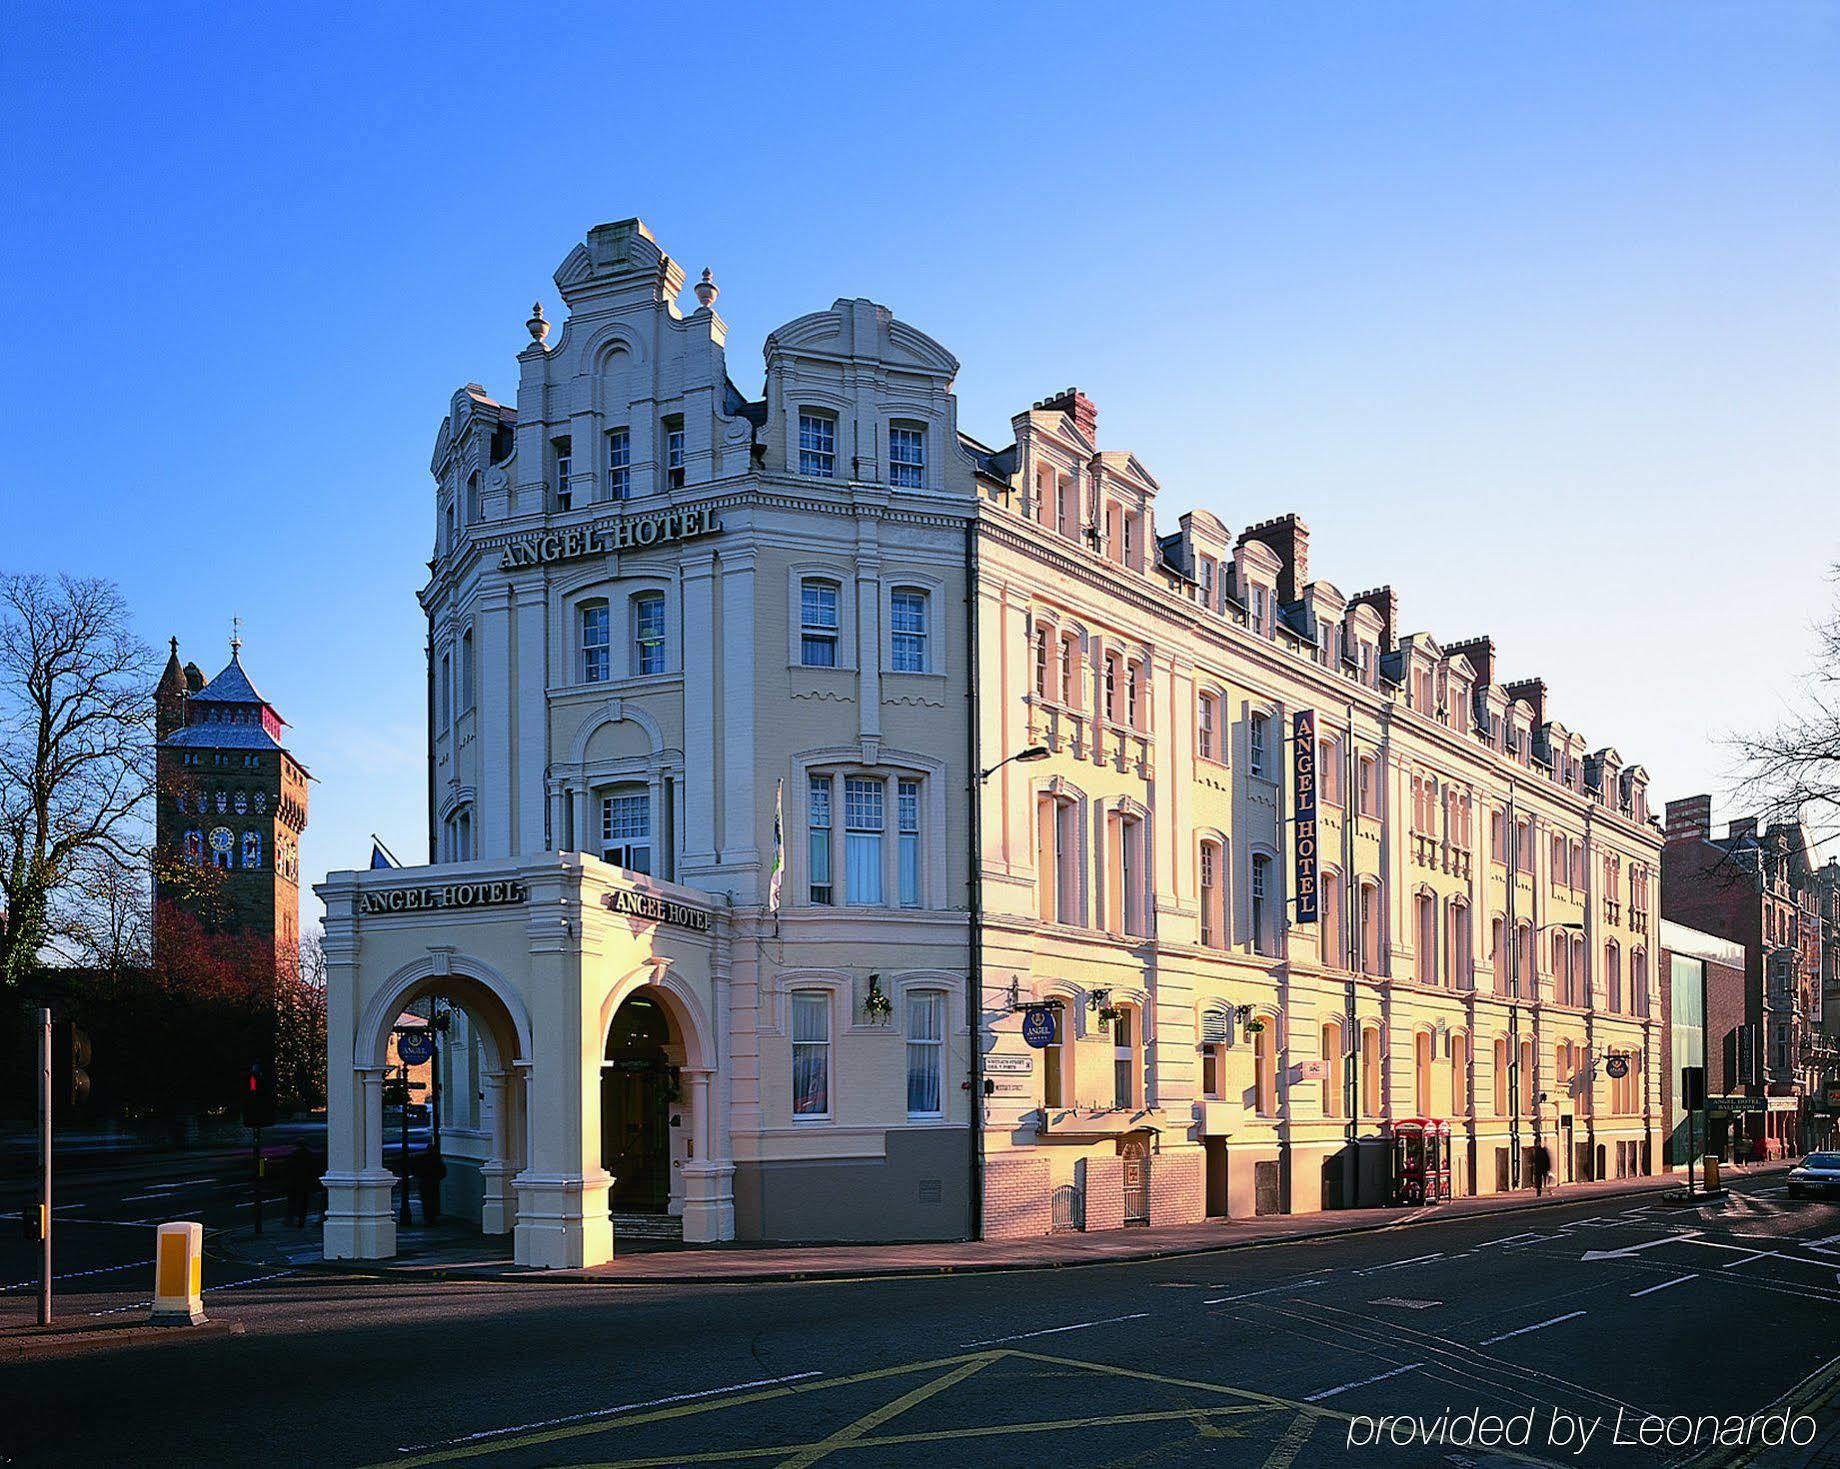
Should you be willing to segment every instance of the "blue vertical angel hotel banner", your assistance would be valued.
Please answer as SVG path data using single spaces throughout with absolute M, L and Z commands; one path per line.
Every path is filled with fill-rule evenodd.
M 1319 851 L 1317 816 L 1317 787 L 1315 715 L 1313 710 L 1299 710 L 1294 715 L 1292 748 L 1294 881 L 1297 924 L 1312 923 L 1319 921 L 1319 890 L 1318 885 Z

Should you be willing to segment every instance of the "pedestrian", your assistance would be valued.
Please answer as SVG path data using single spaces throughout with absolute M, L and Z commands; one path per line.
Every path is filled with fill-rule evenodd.
M 425 1225 L 432 1225 L 438 1222 L 440 1203 L 440 1184 L 447 1171 L 439 1151 L 438 1142 L 432 1142 L 417 1158 L 414 1164 L 414 1173 L 421 1201 Z
M 1541 1196 L 1551 1172 L 1552 1164 L 1551 1154 L 1545 1145 L 1537 1143 L 1533 1150 L 1532 1165 L 1533 1178 L 1536 1196 Z
M 306 1227 L 313 1192 L 318 1184 L 318 1169 L 313 1155 L 303 1141 L 297 1141 L 283 1163 L 283 1178 L 287 1204 L 287 1221 L 290 1226 Z

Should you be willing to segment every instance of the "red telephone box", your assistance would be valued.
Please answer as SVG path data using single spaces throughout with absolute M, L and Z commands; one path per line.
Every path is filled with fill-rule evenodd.
M 1450 1128 L 1448 1122 L 1440 1119 L 1410 1118 L 1394 1122 L 1392 1129 L 1392 1202 L 1396 1205 L 1418 1205 L 1447 1201 L 1451 1196 Z

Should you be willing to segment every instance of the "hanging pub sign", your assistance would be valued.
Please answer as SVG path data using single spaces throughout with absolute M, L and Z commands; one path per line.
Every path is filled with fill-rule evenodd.
M 1627 1054 L 1613 1052 L 1606 1057 L 1605 1069 L 1608 1076 L 1614 1079 L 1621 1079 L 1629 1075 L 1630 1069 L 1630 1061 Z
M 1028 1009 L 1024 1013 L 1021 1025 L 1022 1038 L 1030 1046 L 1039 1050 L 1054 1045 L 1058 1036 L 1058 1018 L 1056 1010 L 1043 1006 Z
M 1297 923 L 1302 924 L 1319 922 L 1319 857 L 1315 714 L 1313 710 L 1298 710 L 1294 716 L 1292 748 L 1293 794 L 1294 880 Z

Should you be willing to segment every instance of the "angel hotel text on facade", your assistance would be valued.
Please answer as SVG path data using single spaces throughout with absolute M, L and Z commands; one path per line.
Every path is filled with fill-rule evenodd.
M 1094 404 L 1072 389 L 1015 416 L 1009 446 L 990 449 L 958 430 L 950 353 L 870 300 L 844 299 L 770 334 L 760 401 L 733 386 L 708 273 L 684 315 L 682 270 L 634 220 L 594 228 L 557 271 L 565 328 L 533 315 L 514 410 L 470 386 L 457 394 L 435 449 L 437 543 L 428 585 L 431 865 L 327 878 L 331 1129 L 329 1254 L 387 1255 L 395 1244 L 381 1100 L 392 1026 L 406 1004 L 438 995 L 460 1016 L 444 1056 L 443 1148 L 488 1232 L 513 1232 L 519 1260 L 560 1265 L 606 1258 L 630 1213 L 678 1219 L 687 1240 L 1011 1235 L 1379 1202 L 1397 1120 L 1447 1119 L 1461 1193 L 1521 1187 L 1530 1150 L 1547 1148 L 1560 1181 L 1650 1169 L 1662 1116 L 1652 897 L 1660 849 L 1641 772 L 1553 719 L 1540 681 L 1503 682 L 1492 643 L 1403 635 L 1390 589 L 1349 596 L 1310 575 L 1308 530 L 1291 516 L 1232 532 L 1203 511 L 1164 520 L 1156 481 L 1134 454 L 1099 447 Z M 1317 872 L 1295 860 L 1296 776 L 1315 764 Z M 1299 922 L 1298 883 L 1314 878 L 1317 918 Z

